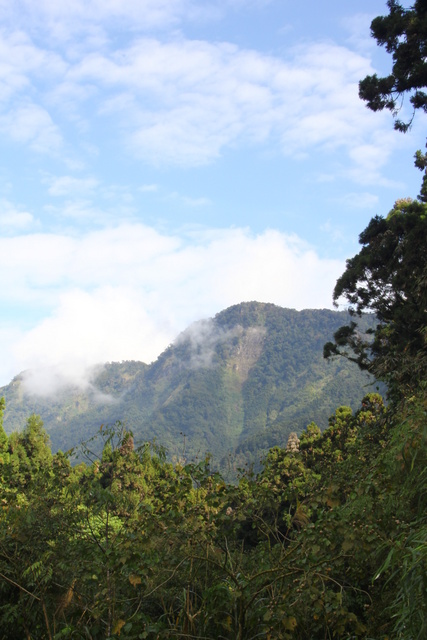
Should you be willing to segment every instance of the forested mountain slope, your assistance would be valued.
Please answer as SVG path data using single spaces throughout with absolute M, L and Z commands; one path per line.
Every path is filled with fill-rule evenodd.
M 286 443 L 290 431 L 300 432 L 312 419 L 324 428 L 335 407 L 344 404 L 356 407 L 367 391 L 373 390 L 372 379 L 343 358 L 328 362 L 323 359 L 322 346 L 347 319 L 347 314 L 324 310 L 295 311 L 268 304 L 250 302 L 232 306 L 211 319 L 193 324 L 151 365 L 135 362 L 110 363 L 98 369 L 87 391 L 69 389 L 53 397 L 27 395 L 23 376 L 18 376 L 7 386 L 0 390 L 6 401 L 5 427 L 8 432 L 21 429 L 31 412 L 40 415 L 51 438 L 53 450 L 67 450 L 95 433 L 101 425 L 119 420 L 132 430 L 137 441 L 153 440 L 165 447 L 173 459 L 190 459 L 211 452 L 215 464 L 240 466 L 248 462 L 256 462 L 273 445 Z M 364 325 L 372 324 L 372 316 L 363 319 Z

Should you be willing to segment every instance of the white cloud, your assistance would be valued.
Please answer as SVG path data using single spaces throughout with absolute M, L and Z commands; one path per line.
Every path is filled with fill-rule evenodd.
M 57 204 L 44 205 L 44 212 L 48 214 L 51 219 L 55 219 L 55 224 L 66 222 L 75 226 L 85 225 L 94 226 L 112 224 L 119 220 L 123 221 L 134 218 L 138 211 L 135 205 L 133 196 L 128 188 L 117 185 L 101 186 L 96 179 L 89 178 L 80 178 L 65 177 L 57 179 L 46 179 L 52 185 L 48 190 L 49 195 L 65 198 Z
M 357 167 L 366 160 L 365 148 L 371 145 L 382 158 L 381 165 L 387 161 L 396 140 L 395 136 L 381 136 L 382 127 L 389 130 L 389 120 L 382 114 L 371 114 L 358 98 L 358 80 L 372 70 L 368 57 L 331 43 L 309 44 L 291 51 L 287 58 L 274 57 L 230 44 L 178 39 L 166 43 L 155 38 L 142 38 L 124 49 L 107 54 L 98 52 L 84 57 L 67 73 L 67 82 L 81 86 L 88 83 L 102 88 L 104 97 L 98 101 L 98 113 L 109 121 L 118 118 L 129 148 L 135 155 L 155 165 L 170 164 L 193 166 L 212 162 L 226 149 L 241 145 L 279 144 L 286 155 L 302 156 L 316 147 L 329 151 L 344 149 Z
M 346 208 L 359 209 L 371 209 L 378 205 L 379 200 L 378 195 L 367 192 L 351 192 L 353 193 L 348 193 L 341 197 L 336 199 L 336 201 L 341 202 Z
M 27 378 L 27 386 L 32 392 L 41 394 L 55 390 L 64 384 L 88 385 L 90 369 L 93 365 L 111 360 L 135 359 L 135 355 L 144 355 L 148 362 L 155 358 L 168 343 L 170 338 L 144 309 L 144 299 L 135 291 L 104 286 L 92 293 L 76 289 L 63 294 L 59 298 L 58 305 L 53 314 L 24 336 L 17 345 L 15 354 L 19 362 L 29 363 L 33 371 Z
M 177 336 L 174 342 L 177 345 L 186 343 L 190 345 L 190 358 L 186 365 L 190 368 L 208 367 L 212 366 L 216 346 L 221 342 L 225 342 L 243 333 L 242 327 L 236 326 L 231 329 L 226 330 L 215 325 L 212 318 L 199 320 L 193 323 Z M 263 334 L 266 332 L 265 328 L 254 329 L 254 333 Z
M 62 137 L 58 128 L 54 123 L 48 112 L 43 108 L 36 104 L 30 103 L 25 103 L 0 116 L 0 131 L 19 143 L 27 145 L 36 152 L 54 154 L 59 151 L 62 145 Z
M 36 4 L 31 0 L 0 0 L 0 15 L 4 21 L 20 21 L 32 29 L 47 32 L 58 39 L 62 37 L 63 41 L 70 38 L 72 34 L 87 31 L 94 37 L 100 32 L 100 27 L 107 30 L 118 25 L 140 31 L 173 27 L 184 21 L 197 21 L 218 20 L 230 8 L 238 8 L 261 7 L 269 4 L 272 0 L 205 0 L 201 2 L 194 0 L 74 0 L 70 2 L 59 2 L 55 0 L 39 0 Z
M 0 49 L 1 81 L 9 86 L 10 90 L 14 93 L 29 86 L 28 76 L 32 74 L 40 80 L 45 80 L 66 73 L 67 63 L 62 59 L 61 55 L 47 48 L 43 48 L 36 45 L 25 31 L 15 27 L 10 33 L 5 29 L 1 30 Z
M 211 202 L 208 198 L 204 197 L 194 198 L 187 196 L 183 196 L 182 198 L 184 204 L 190 207 L 202 207 L 207 206 L 211 204 Z
M 9 21 L 26 25 L 30 30 L 48 33 L 57 41 L 67 42 L 75 34 L 85 32 L 94 40 L 103 41 L 102 29 L 107 30 L 118 25 L 133 29 L 148 30 L 175 26 L 181 19 L 200 19 L 212 16 L 212 8 L 208 2 L 201 5 L 194 0 L 74 0 L 70 2 L 59 2 L 55 0 L 39 0 L 36 4 L 31 0 L 17 0 L 12 3 L 6 0 L 0 3 L 0 14 L 5 22 Z
M 328 236 L 334 243 L 338 243 L 338 242 L 342 244 L 345 240 L 345 235 L 342 228 L 340 228 L 332 224 L 330 220 L 328 220 L 319 226 L 320 230 L 328 235 Z
M 3 319 L 0 328 L 0 340 L 2 355 L 0 362 L 0 383 L 1 385 L 9 383 L 18 372 L 16 368 L 16 357 L 14 351 L 15 347 L 23 337 L 23 332 L 17 328 L 15 322 L 8 322 Z
M 31 213 L 17 209 L 13 204 L 3 198 L 0 202 L 0 228 L 7 231 L 18 231 L 31 226 L 34 221 L 34 217 Z
M 129 224 L 76 237 L 42 234 L 0 239 L 0 283 L 4 305 L 20 303 L 27 306 L 29 318 L 34 308 L 49 307 L 50 311 L 14 344 L 16 372 L 26 368 L 52 367 L 67 379 L 77 382 L 89 365 L 110 360 L 135 359 L 151 361 L 192 321 L 209 316 L 230 305 L 246 300 L 258 300 L 295 308 L 331 306 L 331 292 L 336 279 L 343 269 L 342 261 L 322 259 L 300 239 L 272 230 L 256 235 L 243 228 L 192 231 L 188 236 L 166 235 L 139 224 Z
M 58 151 L 62 144 L 62 136 L 58 126 L 54 122 L 47 108 L 39 102 L 40 90 L 43 86 L 63 76 L 66 71 L 67 65 L 57 53 L 35 46 L 23 31 L 15 30 L 11 33 L 6 33 L 3 29 L 0 33 L 0 133 L 19 143 L 27 145 L 37 152 L 53 154 Z M 40 84 L 40 89 L 35 88 Z
M 72 176 L 62 176 L 58 177 L 50 176 L 45 179 L 48 184 L 49 184 L 48 193 L 53 196 L 78 196 L 82 194 L 93 192 L 99 184 L 97 180 L 93 178 L 76 178 Z
M 204 207 L 212 204 L 208 198 L 204 197 L 200 197 L 196 198 L 182 195 L 177 192 L 171 192 L 167 197 L 168 199 L 178 201 L 188 207 L 195 208 L 200 207 Z
M 347 17 L 342 20 L 342 26 L 348 33 L 348 42 L 359 50 L 365 52 L 374 50 L 377 45 L 375 41 L 370 34 L 370 24 L 377 14 L 358 13 Z

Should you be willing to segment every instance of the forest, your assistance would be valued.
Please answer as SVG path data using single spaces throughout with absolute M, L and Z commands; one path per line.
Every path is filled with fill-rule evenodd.
M 386 217 L 375 216 L 360 235 L 360 252 L 349 260 L 334 289 L 334 300 L 346 299 L 353 321 L 337 330 L 323 350 L 326 358 L 345 358 L 387 384 L 386 403 L 378 393 L 367 393 L 356 411 L 345 405 L 337 408 L 323 431 L 311 421 L 299 436 L 292 434 L 286 446 L 269 449 L 258 474 L 244 468 L 232 484 L 211 469 L 209 456 L 199 462 L 171 462 L 155 441 L 136 446 L 131 432 L 122 424 L 100 425 L 94 437 L 81 445 L 79 464 L 71 464 L 73 451 L 52 453 L 41 418 L 31 414 L 23 431 L 8 434 L 0 426 L 0 638 L 5 640 L 120 639 L 299 640 L 423 640 L 427 635 L 427 301 L 427 179 L 425 175 L 419 199 L 400 199 Z M 372 22 L 373 36 L 393 55 L 393 73 L 387 78 L 368 77 L 360 83 L 361 96 L 373 110 L 388 108 L 396 115 L 396 105 L 407 92 L 414 108 L 427 111 L 425 46 L 427 7 L 419 1 L 408 11 L 392 0 L 388 2 L 390 15 Z M 364 312 L 376 313 L 377 323 L 368 334 L 358 331 L 357 319 Z M 417 151 L 415 164 L 425 172 L 427 158 Z M 404 131 L 406 124 L 396 120 L 397 128 Z

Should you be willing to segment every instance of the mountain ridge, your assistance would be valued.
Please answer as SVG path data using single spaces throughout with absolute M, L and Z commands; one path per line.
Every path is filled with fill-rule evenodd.
M 203 457 L 208 450 L 217 465 L 223 467 L 231 455 L 235 465 L 254 463 L 272 446 L 283 443 L 290 431 L 301 431 L 313 419 L 323 429 L 338 404 L 349 404 L 356 407 L 368 389 L 373 390 L 374 381 L 342 358 L 334 362 L 324 362 L 323 345 L 349 318 L 345 312 L 310 309 L 298 311 L 267 303 L 245 302 L 225 309 L 212 318 L 193 323 L 151 364 L 134 361 L 107 363 L 96 369 L 87 390 L 67 389 L 50 398 L 32 396 L 25 392 L 25 377 L 21 374 L 0 390 L 6 399 L 5 428 L 8 432 L 22 428 L 31 412 L 40 415 L 50 436 L 53 449 L 67 450 L 93 435 L 102 423 L 124 422 L 138 440 L 154 440 L 165 447 L 173 459 Z M 362 319 L 362 330 L 372 325 L 375 318 L 368 316 Z

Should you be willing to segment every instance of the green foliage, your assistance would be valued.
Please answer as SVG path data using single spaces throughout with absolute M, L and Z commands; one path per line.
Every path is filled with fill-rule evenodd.
M 405 8 L 395 0 L 388 0 L 389 15 L 376 17 L 371 24 L 371 32 L 379 45 L 384 47 L 392 55 L 393 65 L 391 75 L 379 78 L 376 74 L 365 77 L 359 84 L 359 96 L 367 102 L 367 107 L 374 111 L 389 109 L 395 118 L 394 128 L 405 133 L 411 126 L 416 110 L 427 112 L 427 94 L 424 90 L 427 86 L 427 9 L 423 0 L 416 0 L 410 8 Z M 403 104 L 405 95 L 409 95 L 409 100 L 413 109 L 412 115 L 405 123 L 397 117 Z M 415 155 L 415 166 L 424 172 L 427 166 L 427 154 L 418 150 Z M 425 171 L 419 199 L 423 202 L 427 202 L 427 173 Z
M 347 262 L 346 270 L 338 280 L 334 290 L 334 303 L 343 296 L 350 304 L 350 313 L 359 316 L 365 311 L 375 312 L 378 324 L 373 332 L 373 340 L 369 340 L 354 321 L 334 334 L 335 342 L 325 344 L 324 356 L 344 355 L 370 371 L 379 379 L 386 381 L 392 397 L 411 392 L 427 372 L 426 345 L 424 331 L 426 324 L 424 309 L 427 303 L 427 289 L 425 285 L 427 257 L 427 205 L 408 199 L 397 201 L 387 218 L 374 217 L 360 236 L 361 251 Z
M 426 44 L 427 30 L 427 9 L 423 0 L 416 0 L 412 7 L 408 9 L 403 8 L 396 0 L 388 0 L 389 15 L 375 18 L 371 25 L 371 32 L 378 44 L 385 47 L 388 53 L 392 54 L 393 62 L 392 72 L 388 77 L 379 78 L 375 75 L 367 77 L 360 82 L 359 94 L 362 99 L 367 101 L 367 106 L 374 111 L 386 108 L 396 115 L 400 108 L 401 99 L 406 93 L 410 93 L 410 102 L 414 110 L 419 109 L 427 112 L 427 95 L 422 90 L 427 84 Z M 395 128 L 404 131 L 408 129 L 412 120 L 408 124 L 396 119 Z

